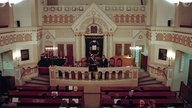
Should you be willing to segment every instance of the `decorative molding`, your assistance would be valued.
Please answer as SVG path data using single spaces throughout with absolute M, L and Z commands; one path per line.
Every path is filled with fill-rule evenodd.
M 188 46 L 188 47 L 192 48 L 192 37 L 189 36 L 184 34 L 172 33 L 157 33 L 156 36 L 156 40 L 159 41 L 164 41 L 176 43 L 184 46 Z
M 76 32 L 85 32 L 86 28 L 91 24 L 93 23 L 94 17 L 95 19 L 94 23 L 100 25 L 104 33 L 105 32 L 113 32 L 115 31 L 117 27 L 115 23 L 101 10 L 99 9 L 97 5 L 93 3 L 80 17 L 76 20 L 72 26 L 73 31 Z

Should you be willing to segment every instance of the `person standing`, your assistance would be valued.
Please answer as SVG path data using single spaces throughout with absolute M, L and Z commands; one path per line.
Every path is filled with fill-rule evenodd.
M 100 61 L 100 67 L 108 67 L 108 61 L 106 57 L 105 59 L 105 55 L 102 55 L 102 59 Z
M 89 64 L 95 64 L 95 58 L 94 54 L 91 54 L 91 56 L 89 60 Z

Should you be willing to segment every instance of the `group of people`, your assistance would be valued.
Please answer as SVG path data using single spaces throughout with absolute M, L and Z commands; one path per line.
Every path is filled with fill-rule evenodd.
M 116 67 L 114 66 L 121 67 L 122 65 L 122 60 L 120 59 L 121 58 L 117 59 L 117 61 L 115 65 L 115 60 L 112 56 L 108 62 L 108 59 L 104 56 L 106 55 L 102 55 L 101 59 L 100 57 L 97 57 L 93 54 L 92 53 L 88 59 L 86 58 L 82 58 L 81 61 L 77 62 L 75 62 L 75 66 L 78 67 L 86 67 L 91 64 L 95 64 L 99 67 Z
M 127 106 L 123 105 L 121 101 L 122 100 L 118 100 L 113 106 L 113 108 L 122 108 L 126 107 L 127 108 L 127 107 L 130 108 L 156 108 L 155 101 L 151 99 L 149 99 L 149 101 L 147 103 L 142 99 L 141 98 L 138 104 L 138 105 L 135 106 L 132 100 L 134 97 L 134 91 L 132 88 L 129 92 L 128 96 L 125 96 L 125 99 L 129 99 L 129 103 L 128 101 Z M 111 95 L 110 97 L 109 92 L 104 92 L 106 93 L 102 95 L 102 100 L 111 99 Z M 118 96 L 117 97 L 118 99 Z

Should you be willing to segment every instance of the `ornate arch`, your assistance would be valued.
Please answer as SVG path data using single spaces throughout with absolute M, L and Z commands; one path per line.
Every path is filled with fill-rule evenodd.
M 103 32 L 113 32 L 115 31 L 117 27 L 115 23 L 101 10 L 98 7 L 94 2 L 74 23 L 72 26 L 73 31 L 77 33 L 77 32 L 82 33 L 82 32 L 85 33 L 87 29 L 88 26 L 89 28 L 89 25 L 94 24 L 92 23 L 98 24 L 101 28 Z

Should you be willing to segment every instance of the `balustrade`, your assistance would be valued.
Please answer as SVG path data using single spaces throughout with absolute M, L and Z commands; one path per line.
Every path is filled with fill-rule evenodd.
M 81 84 L 92 81 L 94 82 L 94 81 L 98 83 L 99 85 L 99 81 L 107 82 L 108 81 L 112 83 L 114 80 L 114 82 L 118 82 L 129 83 L 136 83 L 133 85 L 137 86 L 138 78 L 138 68 L 136 67 L 114 67 L 102 68 L 98 68 L 98 71 L 96 72 L 90 72 L 88 71 L 88 67 L 65 67 L 55 66 L 51 66 L 49 67 L 50 77 L 50 84 L 56 85 L 61 82 L 66 83 L 71 82 L 75 83 L 79 83 L 82 82 Z

